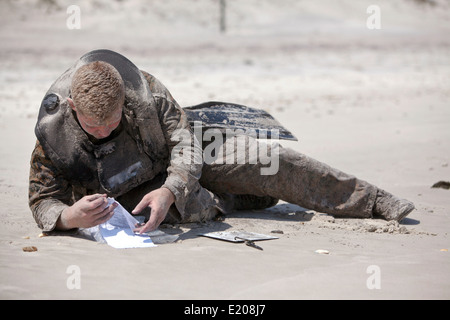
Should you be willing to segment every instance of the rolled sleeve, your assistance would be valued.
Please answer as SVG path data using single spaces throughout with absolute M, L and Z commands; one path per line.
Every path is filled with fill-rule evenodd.
M 196 188 L 201 175 L 203 161 L 202 158 L 202 151 L 200 145 L 193 134 L 184 112 L 177 104 L 167 100 L 161 103 L 166 111 L 161 119 L 163 130 L 165 132 L 166 140 L 169 146 L 170 156 L 170 163 L 167 169 L 168 176 L 163 186 L 169 189 L 174 195 L 176 199 L 175 204 L 179 212 L 183 214 L 189 194 Z M 172 118 L 173 114 L 179 115 Z
M 186 204 L 189 194 L 198 188 L 198 181 L 201 176 L 203 162 L 201 145 L 196 139 L 190 126 L 186 115 L 183 110 L 173 98 L 168 90 L 156 79 L 144 73 L 156 102 L 160 122 L 170 154 L 170 162 L 167 171 L 168 175 L 163 186 L 170 190 L 175 195 L 175 205 L 180 213 L 184 213 Z
M 72 189 L 69 183 L 59 174 L 45 154 L 38 140 L 31 157 L 30 165 L 29 188 L 29 206 L 32 212 L 34 218 L 39 228 L 46 232 L 54 230 L 57 222 L 63 210 L 71 204 L 72 200 Z

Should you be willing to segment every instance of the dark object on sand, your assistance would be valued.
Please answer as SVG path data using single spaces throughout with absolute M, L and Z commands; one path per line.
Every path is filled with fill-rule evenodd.
M 446 189 L 450 189 L 450 182 L 446 181 L 440 181 L 438 182 L 434 184 L 433 184 L 432 188 L 439 188 Z

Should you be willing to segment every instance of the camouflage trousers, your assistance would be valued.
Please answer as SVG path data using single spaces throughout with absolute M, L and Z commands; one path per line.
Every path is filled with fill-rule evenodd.
M 268 196 L 320 212 L 342 217 L 371 218 L 377 190 L 376 186 L 352 176 L 293 150 L 249 137 L 243 139 L 233 138 L 216 150 L 219 156 L 213 157 L 203 165 L 202 176 L 194 190 L 190 194 L 183 212 L 179 212 L 173 204 L 166 218 L 164 223 L 178 223 L 208 221 L 220 213 L 225 214 L 233 211 L 233 196 L 250 194 L 263 197 Z M 132 210 L 145 194 L 161 186 L 164 182 L 166 176 L 162 175 L 156 179 L 146 183 L 117 199 L 127 210 Z M 257 153 L 250 154 L 252 150 L 260 150 L 265 148 L 272 157 L 259 160 Z M 272 171 L 268 170 L 269 165 L 267 159 L 278 162 Z M 230 148 L 230 142 L 235 146 Z M 236 150 L 246 150 L 240 153 Z

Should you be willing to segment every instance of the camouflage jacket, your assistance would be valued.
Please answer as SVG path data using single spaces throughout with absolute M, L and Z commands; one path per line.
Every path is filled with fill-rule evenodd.
M 87 190 L 82 188 L 68 178 L 68 173 L 63 171 L 58 166 L 44 150 L 42 143 L 38 137 L 30 162 L 29 193 L 29 205 L 35 220 L 40 228 L 47 232 L 53 230 L 60 215 L 64 209 L 83 197 L 87 192 L 94 193 L 104 190 Z M 155 101 L 155 106 L 158 117 L 158 122 L 164 135 L 164 142 L 167 146 L 169 152 L 165 156 L 165 169 L 167 177 L 163 186 L 169 189 L 175 196 L 175 205 L 182 216 L 190 192 L 194 187 L 201 175 L 202 164 L 198 162 L 187 163 L 170 157 L 172 150 L 180 140 L 176 138 L 176 132 L 180 131 L 192 133 L 185 113 L 173 98 L 169 91 L 154 77 L 146 72 L 142 72 L 149 85 L 151 93 Z M 139 130 L 140 134 L 148 135 L 147 139 L 155 138 L 152 134 L 152 130 Z M 113 194 L 108 196 L 117 196 Z

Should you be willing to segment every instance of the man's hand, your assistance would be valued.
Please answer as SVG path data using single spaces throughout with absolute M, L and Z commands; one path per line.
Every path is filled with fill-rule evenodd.
M 71 206 L 65 209 L 58 220 L 56 228 L 60 230 L 66 230 L 74 228 L 89 228 L 105 222 L 113 216 L 114 210 L 118 204 L 114 203 L 108 206 L 107 196 L 104 194 L 96 194 L 85 196 Z
M 137 232 L 142 233 L 155 230 L 164 220 L 167 214 L 170 207 L 175 200 L 175 197 L 172 192 L 168 189 L 163 187 L 152 191 L 144 196 L 140 202 L 135 208 L 132 212 L 132 214 L 136 214 L 142 211 L 144 208 L 149 207 L 151 208 L 150 218 L 145 225 L 138 227 L 133 231 Z

